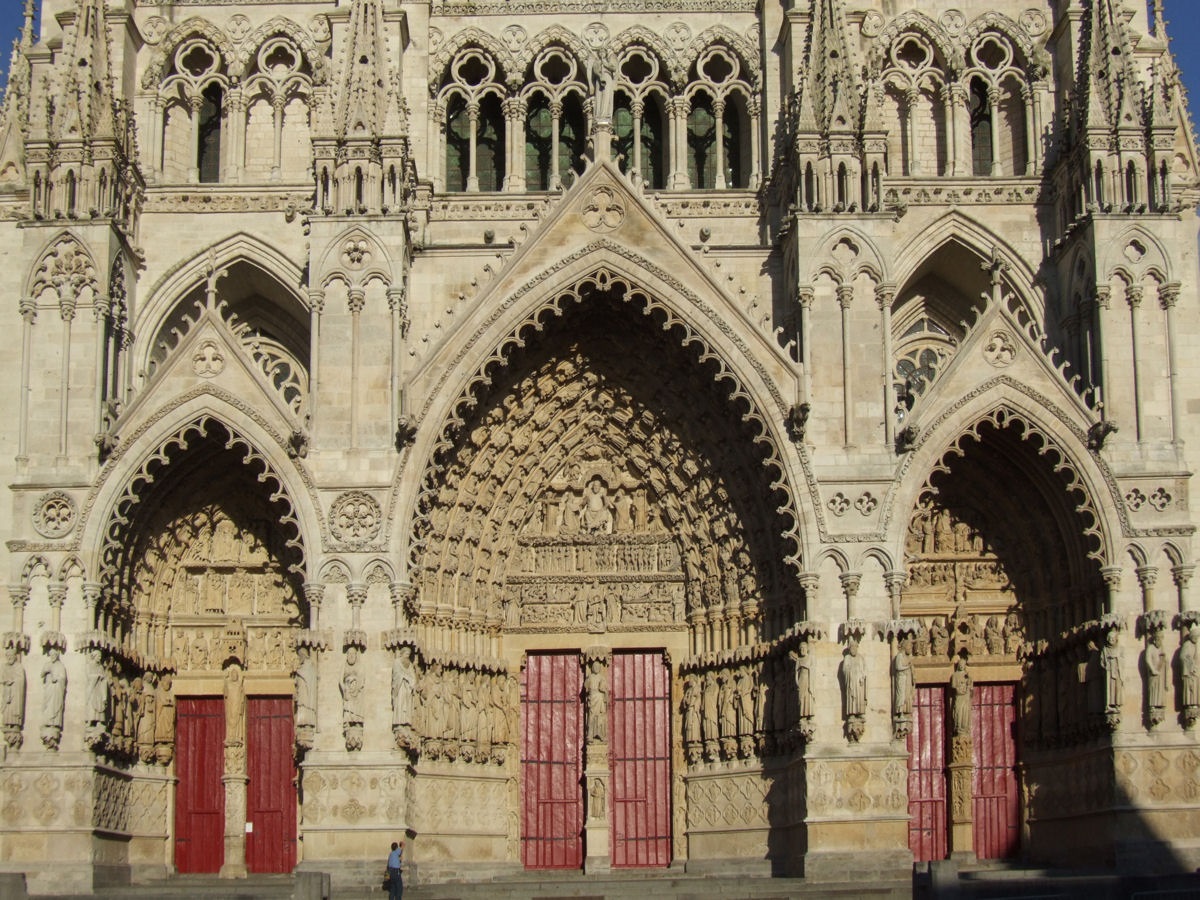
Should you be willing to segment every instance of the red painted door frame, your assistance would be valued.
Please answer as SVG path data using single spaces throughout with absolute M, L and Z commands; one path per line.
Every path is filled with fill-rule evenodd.
M 667 866 L 671 860 L 671 759 L 670 673 L 661 652 L 615 652 L 611 664 L 611 699 L 610 748 L 612 864 L 617 867 L 644 867 Z
M 579 869 L 583 862 L 583 754 L 584 744 L 581 666 L 578 653 L 530 653 L 521 679 L 522 748 L 522 861 L 527 869 Z
M 223 745 L 225 736 L 224 703 L 221 697 L 180 697 L 177 701 L 175 768 L 177 779 L 175 814 L 175 864 L 179 873 L 217 873 L 224 861 L 225 795 L 223 781 Z
M 251 829 L 246 835 L 246 864 L 251 873 L 290 873 L 296 866 L 297 816 L 296 770 L 294 761 L 293 702 L 290 696 L 247 697 L 247 821 Z

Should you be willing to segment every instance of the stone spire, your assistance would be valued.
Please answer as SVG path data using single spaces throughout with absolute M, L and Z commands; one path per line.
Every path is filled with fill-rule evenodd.
M 808 211 L 852 211 L 869 205 L 862 195 L 861 183 L 864 161 L 861 152 L 861 125 L 864 91 L 860 70 L 854 60 L 854 47 L 848 37 L 842 0 L 812 0 L 809 12 L 809 34 L 804 63 L 805 79 L 802 89 L 797 124 L 797 158 L 804 182 L 797 206 Z
M 389 31 L 399 24 L 384 12 L 383 0 L 353 0 L 341 56 L 341 78 L 335 96 L 317 95 L 313 144 L 315 165 L 318 181 L 318 209 L 341 214 L 378 214 L 398 208 L 404 191 L 401 183 L 411 167 L 407 139 L 408 111 L 399 76 L 399 63 L 393 66 L 389 54 Z M 403 28 L 390 34 L 402 51 Z
M 353 0 L 343 59 L 344 65 L 341 90 L 336 111 L 336 130 L 339 138 L 380 138 L 387 102 L 387 57 L 385 51 L 381 0 Z
M 813 96 L 813 108 L 819 129 L 823 135 L 838 131 L 857 131 L 863 95 L 861 81 L 853 61 L 853 49 L 847 38 L 846 25 L 842 0 L 813 0 L 811 18 L 811 36 L 807 64 L 809 87 Z
M 110 33 L 105 0 L 73 0 L 71 18 L 67 19 L 61 46 L 44 76 L 32 79 L 31 88 L 46 95 L 33 98 L 25 148 L 28 177 L 39 185 L 32 193 L 32 213 L 37 218 L 111 218 L 121 227 L 130 228 L 143 182 L 136 161 L 136 140 L 131 116 L 116 96 L 110 53 Z M 32 31 L 27 19 L 26 33 Z
M 34 0 L 26 0 L 24 11 L 24 23 L 20 40 L 14 43 L 8 70 L 8 81 L 3 103 L 0 107 L 0 188 L 21 185 L 25 180 L 25 158 L 24 145 L 29 129 L 29 100 L 31 84 L 31 67 L 27 55 L 33 43 Z
M 1078 79 L 1079 90 L 1084 93 L 1076 107 L 1083 119 L 1080 124 L 1084 130 L 1133 128 L 1140 129 L 1144 125 L 1142 111 L 1142 86 L 1133 68 L 1133 46 L 1123 17 L 1113 0 L 1091 0 L 1083 28 Z
M 109 52 L 109 36 L 105 0 L 77 0 L 74 22 L 67 26 L 63 51 L 51 77 L 56 99 L 48 124 L 50 138 L 57 140 L 101 140 L 113 138 L 117 134 L 116 111 L 113 94 Z

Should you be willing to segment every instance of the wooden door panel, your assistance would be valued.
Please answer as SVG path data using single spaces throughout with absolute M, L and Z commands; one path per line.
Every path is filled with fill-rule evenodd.
M 669 671 L 660 652 L 640 653 L 614 653 L 611 668 L 611 710 L 610 741 L 612 864 L 619 867 L 668 866 L 671 858 L 670 688 Z
M 223 863 L 225 802 L 223 782 L 224 703 L 221 697 L 180 697 L 177 702 L 177 713 L 175 762 L 177 781 L 175 815 L 175 863 L 179 873 L 216 873 Z
M 247 822 L 253 825 L 246 837 L 246 861 L 249 871 L 259 873 L 284 873 L 293 871 L 296 861 L 297 823 L 296 773 L 293 752 L 292 697 L 250 697 L 247 701 Z
M 522 862 L 528 868 L 580 868 L 583 861 L 583 735 L 582 674 L 578 654 L 530 654 L 522 680 L 522 766 L 523 788 L 522 830 Z
M 1001 859 L 1015 856 L 1019 847 L 1019 801 L 1016 768 L 1016 724 L 1015 684 L 977 684 L 974 689 L 972 722 L 973 760 L 972 793 L 974 828 L 974 851 L 979 859 Z
M 909 764 L 908 787 L 910 820 L 909 829 L 909 844 L 916 861 L 942 860 L 947 856 L 947 813 L 945 688 L 939 685 L 917 687 L 914 695 L 912 731 L 908 737 Z

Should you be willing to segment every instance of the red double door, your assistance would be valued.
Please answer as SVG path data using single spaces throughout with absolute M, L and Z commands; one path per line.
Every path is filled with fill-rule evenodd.
M 576 653 L 530 654 L 522 681 L 522 861 L 527 868 L 580 868 L 584 857 L 584 715 L 580 658 Z M 670 815 L 670 673 L 661 652 L 615 652 L 610 666 L 609 785 L 605 809 L 610 827 L 612 865 L 620 867 L 668 866 L 671 852 Z
M 974 852 L 979 859 L 1002 859 L 1014 856 L 1019 848 L 1019 805 L 1017 776 L 1015 684 L 986 684 L 974 686 L 972 724 L 972 801 Z M 917 687 L 914 698 L 913 727 L 908 739 L 909 759 L 908 787 L 910 820 L 909 842 L 916 861 L 940 860 L 948 856 L 947 771 L 948 724 L 946 687 L 940 685 Z
M 247 802 L 246 865 L 252 873 L 290 872 L 295 867 L 297 842 L 295 766 L 293 759 L 292 701 L 290 697 L 248 697 L 246 706 Z M 211 873 L 219 871 L 224 861 L 225 790 L 222 782 L 225 732 L 224 701 L 219 697 L 182 697 L 177 701 L 175 853 L 176 866 L 179 873 Z

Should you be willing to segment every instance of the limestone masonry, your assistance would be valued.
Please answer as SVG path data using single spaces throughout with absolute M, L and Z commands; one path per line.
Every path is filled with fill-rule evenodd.
M 192 873 L 331 871 L 335 885 L 377 884 L 391 840 L 406 839 L 409 870 L 427 882 L 542 869 L 650 867 L 823 879 L 907 875 L 914 860 L 997 859 L 1154 872 L 1200 866 L 1200 625 L 1191 476 L 1200 464 L 1200 291 L 1196 244 L 1200 173 L 1190 117 L 1159 3 L 1105 0 L 28 0 L 0 118 L 0 560 L 8 601 L 0 604 L 0 871 L 25 872 L 35 894 Z

